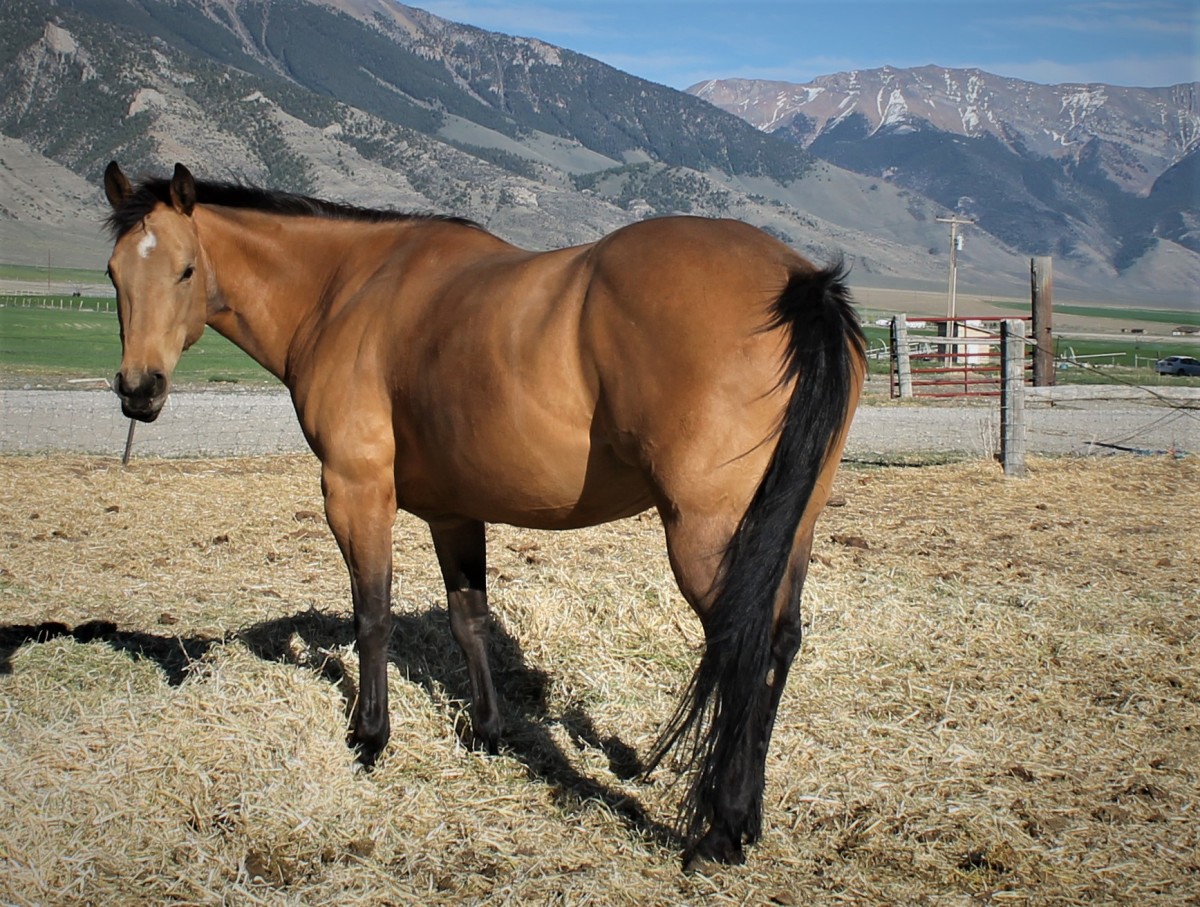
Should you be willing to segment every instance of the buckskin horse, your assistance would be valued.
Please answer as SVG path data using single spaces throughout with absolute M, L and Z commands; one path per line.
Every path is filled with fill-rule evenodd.
M 306 439 L 320 460 L 326 516 L 349 571 L 360 676 L 350 739 L 369 766 L 389 741 L 386 666 L 391 620 L 392 525 L 399 507 L 428 523 L 447 592 L 451 629 L 469 667 L 472 731 L 494 753 L 502 726 L 488 661 L 485 523 L 558 530 L 590 526 L 658 508 L 677 585 L 703 626 L 705 647 L 684 699 L 647 760 L 651 770 L 676 748 L 689 781 L 679 816 L 686 863 L 737 862 L 761 833 L 766 754 L 786 676 L 801 641 L 800 601 L 817 518 L 827 501 L 865 375 L 864 343 L 839 263 L 820 269 L 768 234 L 738 221 L 673 216 L 633 223 L 591 244 L 545 252 L 522 251 L 465 219 L 367 209 L 235 184 L 198 181 L 180 164 L 170 179 L 149 179 L 134 187 L 114 161 L 104 177 L 114 244 L 108 271 L 117 293 L 123 359 L 114 384 L 126 416 L 148 422 L 160 414 L 177 360 L 209 324 L 287 385 Z

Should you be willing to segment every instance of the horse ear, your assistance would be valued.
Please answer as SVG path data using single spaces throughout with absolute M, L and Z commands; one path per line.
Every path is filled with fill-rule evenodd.
M 132 189 L 128 180 L 121 170 L 116 161 L 111 161 L 105 170 L 104 179 L 104 187 L 107 198 L 114 210 L 118 209 L 132 196 Z
M 186 216 L 190 216 L 196 202 L 196 191 L 194 177 L 182 163 L 176 163 L 170 189 L 172 203 L 176 211 Z

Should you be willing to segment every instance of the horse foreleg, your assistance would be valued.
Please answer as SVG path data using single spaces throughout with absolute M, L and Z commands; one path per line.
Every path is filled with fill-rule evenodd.
M 327 463 L 322 476 L 327 518 L 348 568 L 353 602 L 355 636 L 359 659 L 359 687 L 350 742 L 359 747 L 362 764 L 372 765 L 388 741 L 390 730 L 386 666 L 391 627 L 392 529 L 396 511 L 394 487 L 389 470 L 358 469 L 341 471 L 330 468 Z
M 485 525 L 481 521 L 464 521 L 431 523 L 431 532 L 447 592 L 451 630 L 465 657 L 472 690 L 471 714 L 473 733 L 494 755 L 497 751 L 502 726 L 489 664 L 488 647 L 489 613 L 486 592 L 486 558 Z

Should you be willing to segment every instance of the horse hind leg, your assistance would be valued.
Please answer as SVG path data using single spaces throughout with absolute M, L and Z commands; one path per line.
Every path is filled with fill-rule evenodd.
M 792 664 L 801 646 L 802 636 L 801 597 L 811 546 L 810 537 L 800 542 L 789 566 L 788 579 L 781 589 L 770 639 L 769 666 L 762 679 L 764 690 L 753 699 L 752 718 L 747 722 L 743 741 L 735 745 L 723 772 L 723 779 L 712 791 L 710 827 L 689 849 L 685 857 L 685 866 L 690 869 L 707 862 L 743 863 L 742 844 L 756 844 L 761 833 L 766 760 L 779 706 Z
M 489 663 L 488 646 L 490 622 L 486 591 L 486 557 L 485 524 L 477 521 L 464 520 L 450 523 L 439 523 L 430 527 L 447 594 L 451 631 L 466 660 L 472 691 L 471 714 L 473 734 L 493 754 L 497 753 L 502 724 Z
M 680 755 L 692 776 L 681 813 L 681 830 L 688 842 L 683 861 L 689 871 L 708 863 L 744 863 L 743 845 L 756 843 L 761 833 L 766 756 L 784 686 L 801 641 L 800 599 L 811 549 L 811 528 L 799 532 L 788 556 L 783 582 L 774 593 L 774 607 L 769 600 L 755 603 L 769 615 L 770 627 L 759 641 L 753 632 L 739 637 L 739 627 L 718 619 L 712 609 L 722 553 L 737 524 L 733 516 L 689 520 L 665 515 L 668 549 L 677 581 L 705 628 L 706 649 L 682 706 L 670 722 L 649 762 L 652 769 L 677 745 L 685 749 Z

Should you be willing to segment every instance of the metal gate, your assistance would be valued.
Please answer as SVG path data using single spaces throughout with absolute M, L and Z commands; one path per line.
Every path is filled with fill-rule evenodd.
M 893 398 L 924 397 L 1000 396 L 1004 367 L 1001 346 L 1001 320 L 969 318 L 924 318 L 909 323 L 905 315 L 897 315 L 891 321 L 891 394 Z M 1021 366 L 1027 377 L 1033 374 L 1032 348 L 1022 343 Z M 911 331 L 932 328 L 937 332 L 918 334 Z M 1029 318 L 1003 320 L 1029 322 Z

